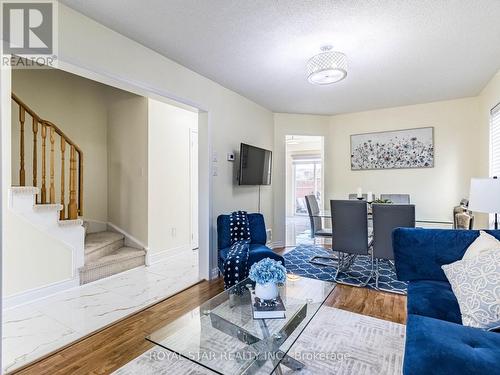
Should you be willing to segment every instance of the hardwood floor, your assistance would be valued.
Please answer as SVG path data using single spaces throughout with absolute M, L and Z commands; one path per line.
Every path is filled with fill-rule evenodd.
M 201 304 L 223 290 L 222 279 L 210 282 L 204 281 L 182 292 L 125 319 L 70 346 L 38 362 L 15 373 L 20 374 L 46 375 L 65 374 L 108 374 L 114 371 L 152 347 L 153 345 L 144 339 L 148 334 Z M 327 300 L 325 305 L 353 312 L 391 321 L 404 324 L 406 320 L 406 297 L 401 295 L 342 285 L 338 285 Z M 284 249 L 279 249 L 280 254 L 287 251 Z

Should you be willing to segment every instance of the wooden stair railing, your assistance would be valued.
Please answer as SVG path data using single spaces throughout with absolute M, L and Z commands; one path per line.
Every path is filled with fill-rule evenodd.
M 20 99 L 12 92 L 12 100 L 19 106 L 20 144 L 20 155 L 19 186 L 26 186 L 25 153 L 25 129 L 26 113 L 30 115 L 32 119 L 33 147 L 32 174 L 33 187 L 40 187 L 40 196 L 36 196 L 36 203 L 41 204 L 56 204 L 55 169 L 55 155 L 56 135 L 60 138 L 60 203 L 64 207 L 60 212 L 60 220 L 73 220 L 83 215 L 83 154 L 81 149 L 52 122 L 42 119 Z M 66 145 L 69 145 L 69 199 L 66 206 L 66 158 Z M 50 144 L 49 155 L 49 186 L 47 195 L 47 140 Z M 38 173 L 38 161 L 39 151 L 41 155 L 41 186 L 39 186 Z M 38 150 L 38 134 L 40 134 L 41 142 L 41 151 Z

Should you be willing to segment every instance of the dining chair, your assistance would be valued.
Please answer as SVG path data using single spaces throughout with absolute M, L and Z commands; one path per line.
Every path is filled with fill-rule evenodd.
M 380 197 L 381 200 L 389 200 L 391 203 L 396 204 L 410 204 L 410 195 L 408 194 L 381 194 Z
M 380 275 L 379 260 L 383 259 L 388 261 L 391 266 L 394 267 L 394 255 L 392 241 L 392 233 L 394 229 L 401 227 L 406 227 L 415 228 L 415 205 L 407 204 L 372 204 L 373 226 L 373 255 L 375 259 L 375 282 L 377 290 L 390 291 L 379 287 L 379 279 Z
M 334 280 L 339 283 L 359 287 L 366 286 L 372 278 L 374 270 L 374 262 L 373 253 L 371 249 L 371 241 L 368 235 L 368 231 L 367 202 L 358 200 L 331 200 L 330 203 L 333 226 L 332 227 L 332 250 L 338 253 L 337 269 Z M 351 283 L 339 280 L 339 274 L 348 272 L 358 255 L 370 256 L 370 273 L 367 278 L 359 283 Z
M 331 228 L 324 228 L 322 219 L 319 215 L 320 211 L 319 207 L 318 202 L 315 195 L 305 195 L 305 200 L 310 221 L 311 229 L 311 238 L 322 237 L 327 237 L 332 238 L 332 233 Z

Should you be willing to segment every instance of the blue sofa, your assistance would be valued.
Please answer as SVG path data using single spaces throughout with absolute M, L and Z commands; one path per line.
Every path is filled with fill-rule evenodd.
M 475 328 L 463 326 L 459 306 L 441 266 L 461 259 L 467 248 L 479 234 L 479 231 L 469 230 L 454 230 L 398 228 L 393 233 L 393 245 L 395 256 L 395 262 L 398 279 L 408 281 L 406 341 L 403 371 L 403 375 L 437 374 L 441 375 L 474 374 L 489 374 L 498 373 L 500 366 L 500 333 L 490 332 Z M 500 230 L 488 232 L 500 240 Z
M 266 229 L 263 215 L 258 213 L 250 213 L 248 215 L 251 237 L 250 250 L 248 264 L 249 268 L 254 263 L 268 257 L 275 260 L 281 261 L 284 266 L 285 262 L 283 257 L 273 252 L 270 248 L 265 245 L 267 240 Z M 223 272 L 223 264 L 227 257 L 228 252 L 231 245 L 230 230 L 230 215 L 220 215 L 217 219 L 218 251 L 218 266 L 220 271 Z

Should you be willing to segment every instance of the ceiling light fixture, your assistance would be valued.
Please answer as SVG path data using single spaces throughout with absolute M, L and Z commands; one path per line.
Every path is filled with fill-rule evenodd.
M 346 55 L 340 52 L 332 50 L 332 46 L 327 45 L 320 48 L 322 52 L 312 57 L 306 64 L 307 76 L 309 82 L 313 84 L 324 85 L 335 83 L 343 79 L 347 76 L 347 62 Z

